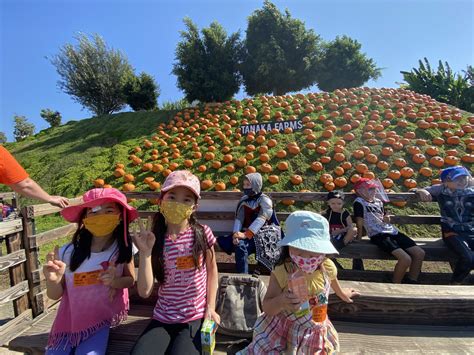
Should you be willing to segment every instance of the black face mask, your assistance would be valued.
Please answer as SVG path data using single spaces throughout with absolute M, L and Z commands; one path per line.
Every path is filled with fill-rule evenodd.
M 243 192 L 246 196 L 251 196 L 255 193 L 254 192 L 252 188 L 245 188 L 244 187 Z

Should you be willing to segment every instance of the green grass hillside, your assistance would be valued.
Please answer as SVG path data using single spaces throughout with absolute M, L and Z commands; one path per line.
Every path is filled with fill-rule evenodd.
M 406 90 L 357 88 L 329 93 L 288 95 L 276 97 L 263 96 L 176 111 L 125 113 L 82 120 L 46 130 L 23 142 L 6 145 L 36 180 L 49 192 L 74 197 L 94 186 L 110 185 L 128 191 L 142 191 L 159 190 L 160 184 L 173 169 L 189 168 L 201 178 L 203 190 L 228 190 L 239 188 L 243 174 L 254 171 L 262 172 L 266 191 L 329 191 L 335 188 L 350 191 L 355 181 L 361 176 L 380 178 L 386 188 L 396 191 L 406 191 L 413 186 L 426 186 L 437 181 L 441 169 L 450 165 L 463 164 L 472 170 L 474 142 L 474 115 Z M 301 129 L 271 130 L 267 127 L 254 134 L 246 135 L 240 134 L 240 125 L 266 123 L 275 121 L 301 121 Z M 402 208 L 395 213 L 406 214 L 437 213 L 437 207 L 431 204 Z M 419 226 L 411 226 L 408 231 L 418 235 L 426 234 L 426 229 Z M 292 209 L 304 207 L 285 200 L 286 206 L 280 205 L 279 209 Z M 309 208 L 320 209 L 322 205 L 312 204 Z

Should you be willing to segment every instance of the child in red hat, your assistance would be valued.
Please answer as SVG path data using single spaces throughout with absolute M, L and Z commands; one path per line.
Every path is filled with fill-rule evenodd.
M 413 240 L 398 230 L 394 225 L 390 224 L 390 217 L 386 212 L 384 208 L 384 203 L 389 201 L 380 181 L 362 178 L 355 185 L 355 191 L 358 196 L 355 200 L 353 204 L 359 240 L 362 236 L 364 227 L 366 230 L 371 242 L 384 251 L 393 255 L 397 260 L 392 279 L 393 283 L 418 283 L 418 277 L 420 273 L 425 253 Z M 408 276 L 404 275 L 409 268 Z
M 136 209 L 128 205 L 125 195 L 113 188 L 93 189 L 84 194 L 82 204 L 68 207 L 60 212 L 68 222 L 77 223 L 78 227 L 71 242 L 60 248 L 56 247 L 54 252 L 48 254 L 43 270 L 46 279 L 47 293 L 48 297 L 55 300 L 61 298 L 61 302 L 49 336 L 46 354 L 105 354 L 107 346 L 110 327 L 116 325 L 126 317 L 129 308 L 128 289 L 135 281 L 131 239 L 128 229 L 128 223 L 139 217 Z

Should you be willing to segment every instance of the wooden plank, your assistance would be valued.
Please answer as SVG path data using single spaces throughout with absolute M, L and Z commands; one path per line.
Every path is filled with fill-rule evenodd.
M 20 249 L 4 256 L 0 256 L 0 271 L 2 271 L 26 261 L 25 251 L 24 249 Z
M 369 282 L 386 283 L 393 278 L 393 271 L 387 271 L 365 270 L 366 271 L 356 270 L 345 269 L 341 270 L 338 270 L 338 280 L 359 281 Z M 434 285 L 448 285 L 451 279 L 451 273 L 438 273 L 422 272 L 418 279 L 421 284 Z
M 20 218 L 12 220 L 0 222 L 0 236 L 4 236 L 18 232 L 22 231 L 23 227 L 21 218 Z
M 16 337 L 20 334 L 31 324 L 32 320 L 32 313 L 30 308 L 24 312 L 10 321 L 0 327 L 0 346 L 2 346 L 9 342 L 12 339 Z
M 18 264 L 9 268 L 10 281 L 10 285 L 13 286 L 23 282 L 26 279 L 25 274 L 25 266 L 26 262 L 21 264 Z M 6 241 L 7 251 L 9 253 L 14 253 L 22 249 L 22 238 L 21 233 L 16 233 L 9 236 Z M 16 297 L 13 303 L 14 312 L 15 316 L 18 316 L 29 308 L 28 297 L 26 296 Z
M 29 289 L 28 286 L 28 282 L 25 280 L 6 290 L 0 291 L 0 304 L 6 303 L 17 299 L 27 293 Z
M 392 216 L 390 222 L 394 224 L 440 224 L 441 222 L 441 217 L 436 215 L 411 215 L 407 216 L 401 215 L 397 215 L 399 216 Z
M 16 193 L 14 192 L 2 192 L 4 193 L 0 193 L 0 198 L 3 199 L 9 200 L 16 199 Z
M 29 248 L 36 248 L 59 238 L 61 238 L 75 232 L 77 228 L 77 223 L 70 223 L 70 224 L 60 227 L 41 233 L 34 235 L 29 237 Z
M 320 201 L 325 201 L 327 196 L 327 192 L 264 192 L 275 201 L 280 201 L 284 199 L 292 199 L 296 201 L 303 201 L 307 202 Z M 201 200 L 218 200 L 222 201 L 231 200 L 238 200 L 243 196 L 242 192 L 222 191 L 223 192 L 209 191 L 203 191 L 201 194 Z M 412 192 L 407 192 L 405 193 L 394 193 L 388 194 L 390 201 L 406 201 L 411 203 L 420 201 L 418 195 Z M 126 192 L 127 198 L 142 199 L 155 199 L 160 196 L 160 192 Z M 345 193 L 345 197 L 346 201 L 351 202 L 357 197 L 354 193 Z
M 328 313 L 331 319 L 336 320 L 391 324 L 446 325 L 465 325 L 474 326 L 474 294 L 472 286 L 414 285 L 385 284 L 350 281 L 341 281 L 342 287 L 351 287 L 357 289 L 361 292 L 361 296 L 355 298 L 353 303 L 345 303 L 332 293 L 330 297 Z
M 33 216 L 31 217 L 36 217 L 46 215 L 57 213 L 61 211 L 61 208 L 59 208 L 48 203 L 44 204 L 42 204 L 34 205 L 30 206 L 33 208 Z M 82 203 L 82 197 L 78 198 L 69 199 L 69 203 L 72 207 L 72 205 L 77 205 L 81 203 Z

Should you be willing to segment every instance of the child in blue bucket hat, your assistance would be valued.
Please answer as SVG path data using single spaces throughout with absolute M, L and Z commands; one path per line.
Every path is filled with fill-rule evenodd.
M 239 353 L 244 354 L 282 353 L 291 354 L 330 354 L 339 351 L 338 334 L 327 316 L 328 301 L 330 287 L 345 302 L 352 303 L 352 297 L 360 294 L 355 289 L 342 289 L 337 279 L 337 270 L 335 264 L 327 257 L 332 254 L 339 254 L 330 240 L 329 223 L 324 217 L 316 213 L 307 211 L 297 211 L 290 214 L 285 223 L 285 238 L 278 243 L 282 248 L 282 254 L 281 258 L 271 275 L 268 289 L 263 302 L 263 313 L 256 321 L 253 340 L 249 346 Z
M 440 175 L 442 183 L 422 189 L 415 190 L 420 196 L 421 201 L 434 201 L 438 202 L 440 208 L 442 236 L 444 243 L 459 257 L 453 271 L 451 282 L 453 284 L 461 284 L 467 277 L 474 268 L 474 181 L 469 170 L 462 166 L 455 166 L 444 169 Z

